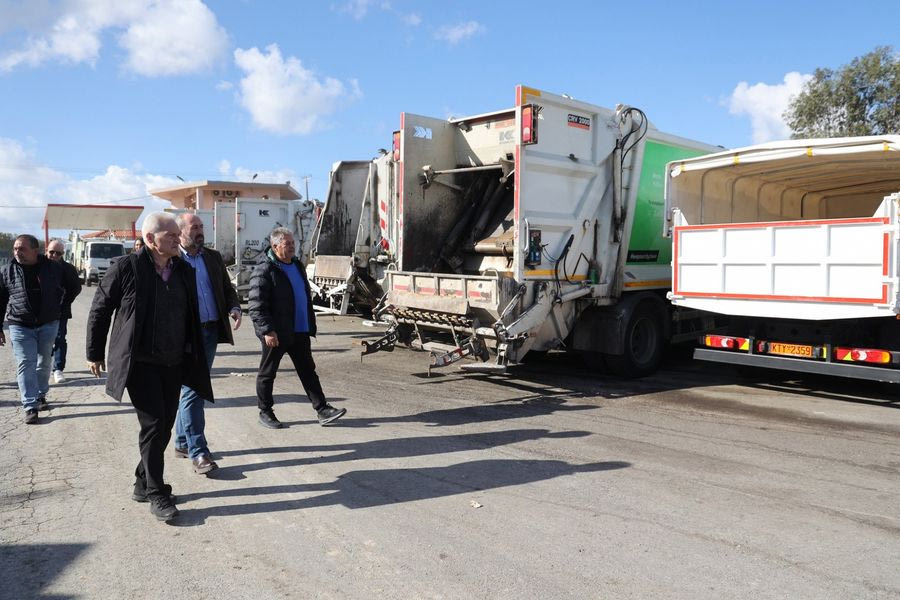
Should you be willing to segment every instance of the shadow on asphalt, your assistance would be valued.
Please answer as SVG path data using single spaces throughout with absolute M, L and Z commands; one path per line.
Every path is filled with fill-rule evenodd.
M 363 509 L 520 485 L 576 474 L 608 471 L 631 467 L 630 462 L 610 461 L 576 465 L 557 460 L 506 460 L 488 459 L 461 463 L 449 466 L 405 469 L 384 469 L 351 471 L 338 476 L 334 482 L 220 490 L 196 495 L 179 496 L 180 504 L 202 498 L 224 498 L 278 494 L 302 494 L 318 492 L 331 492 L 308 497 L 285 500 L 223 505 L 206 508 L 190 509 L 180 508 L 180 515 L 171 525 L 184 527 L 203 525 L 207 518 L 256 514 L 337 505 L 353 509 Z
M 63 595 L 56 593 L 44 593 L 44 589 L 50 586 L 56 578 L 88 548 L 90 544 L 0 544 L 0 573 L 5 573 L 0 594 L 2 598 L 67 600 L 79 597 L 74 595 Z

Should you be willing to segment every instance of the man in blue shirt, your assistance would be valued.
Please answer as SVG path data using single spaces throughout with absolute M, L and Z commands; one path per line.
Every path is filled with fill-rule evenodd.
M 218 343 L 225 342 L 233 345 L 233 336 L 227 320 L 227 314 L 234 320 L 234 331 L 240 326 L 242 315 L 237 294 L 228 277 L 222 257 L 217 251 L 204 247 L 205 238 L 203 222 L 196 214 L 182 214 L 177 217 L 180 234 L 180 256 L 195 269 L 199 311 L 207 366 L 211 369 Z M 175 454 L 191 458 L 194 472 L 205 475 L 219 467 L 212 459 L 205 436 L 204 399 L 188 386 L 182 386 L 176 425 Z
M 262 355 L 256 383 L 260 423 L 267 428 L 281 428 L 282 424 L 275 416 L 273 410 L 273 386 L 281 358 L 286 354 L 290 356 L 307 396 L 316 411 L 320 425 L 328 425 L 345 414 L 347 409 L 337 409 L 327 403 L 312 358 L 310 338 L 316 335 L 316 326 L 309 285 L 303 264 L 296 258 L 294 237 L 289 229 L 278 227 L 269 234 L 271 248 L 267 253 L 267 260 L 253 270 L 249 300 L 249 313 L 253 321 L 255 331 L 262 344 Z

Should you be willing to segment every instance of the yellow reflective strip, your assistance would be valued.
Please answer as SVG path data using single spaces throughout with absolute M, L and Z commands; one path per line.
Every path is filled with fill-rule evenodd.
M 526 103 L 526 97 L 527 95 L 539 97 L 541 96 L 541 91 L 537 89 L 533 88 L 527 87 L 523 85 L 521 88 L 521 103 L 524 104 Z
M 736 153 L 733 157 L 733 163 L 734 165 L 738 165 L 740 162 L 739 155 L 737 154 Z
M 625 288 L 650 287 L 656 287 L 671 286 L 671 279 L 665 279 L 663 280 L 659 280 L 636 282 L 626 282 L 624 285 Z
M 883 151 L 889 151 L 890 149 L 890 147 L 888 143 L 887 142 L 883 142 Z
M 746 341 L 743 341 L 740 347 L 740 350 L 749 350 L 749 340 L 744 340 Z
M 807 147 L 806 151 L 806 155 L 810 157 L 814 156 L 813 155 L 813 148 L 811 147 Z

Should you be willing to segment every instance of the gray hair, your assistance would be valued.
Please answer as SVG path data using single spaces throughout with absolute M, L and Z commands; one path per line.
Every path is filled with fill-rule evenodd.
M 142 236 L 146 239 L 147 234 L 155 234 L 166 229 L 169 224 L 176 221 L 170 214 L 163 212 L 152 212 L 144 219 L 141 230 Z
M 65 250 L 65 243 L 62 239 L 58 238 L 54 238 L 50 239 L 47 245 L 48 249 L 50 245 L 54 243 L 59 243 Z
M 285 227 L 276 227 L 271 231 L 269 235 L 270 245 L 274 246 L 281 243 L 285 237 L 289 235 L 289 236 L 293 237 L 293 232 L 289 229 Z
M 202 224 L 202 219 L 197 215 L 193 213 L 182 212 L 177 214 L 175 218 L 177 226 L 181 229 L 188 221 L 188 217 L 195 217 L 201 221 Z

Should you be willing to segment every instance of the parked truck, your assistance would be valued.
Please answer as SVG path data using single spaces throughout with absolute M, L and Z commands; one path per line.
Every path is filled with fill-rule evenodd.
M 704 332 L 694 356 L 699 359 L 741 365 L 900 383 L 900 269 L 898 263 L 900 184 L 900 135 L 774 142 L 667 164 L 665 229 L 674 239 L 673 286 L 669 296 L 675 306 L 729 316 L 730 325 L 725 333 Z
M 313 235 L 309 277 L 317 310 L 347 315 L 350 310 L 360 313 L 370 313 L 384 294 L 381 286 L 386 268 L 392 264 L 393 258 L 383 242 L 378 205 L 389 202 L 393 167 L 389 154 L 370 161 L 341 161 L 334 164 L 330 173 L 328 194 Z
M 297 256 L 305 263 L 309 258 L 311 239 L 317 216 L 316 203 L 310 200 L 280 200 L 264 198 L 241 198 L 232 201 L 215 203 L 210 220 L 213 224 L 212 235 L 208 238 L 222 255 L 233 284 L 242 299 L 246 299 L 249 292 L 250 276 L 254 267 L 265 260 L 265 253 L 269 247 L 268 235 L 274 227 L 286 227 L 294 233 Z
M 696 336 L 697 319 L 674 318 L 664 296 L 670 288 L 670 241 L 662 237 L 664 167 L 668 161 L 710 153 L 720 148 L 657 131 L 640 109 L 622 105 L 613 110 L 519 85 L 513 108 L 461 118 L 439 119 L 404 113 L 391 150 L 396 182 L 389 201 L 381 208 L 383 246 L 396 255 L 396 268 L 387 270 L 383 284 L 385 295 L 375 314 L 392 325 L 381 339 L 364 345 L 363 354 L 392 349 L 398 341 L 432 350 L 432 367 L 443 367 L 469 355 L 483 360 L 463 365 L 464 370 L 501 371 L 531 353 L 563 348 L 583 352 L 591 364 L 605 366 L 619 375 L 638 376 L 654 371 L 667 340 Z
M 123 241 L 115 239 L 86 239 L 73 231 L 66 246 L 68 254 L 67 261 L 74 265 L 84 285 L 89 286 L 100 281 L 113 260 L 125 254 L 125 247 Z

